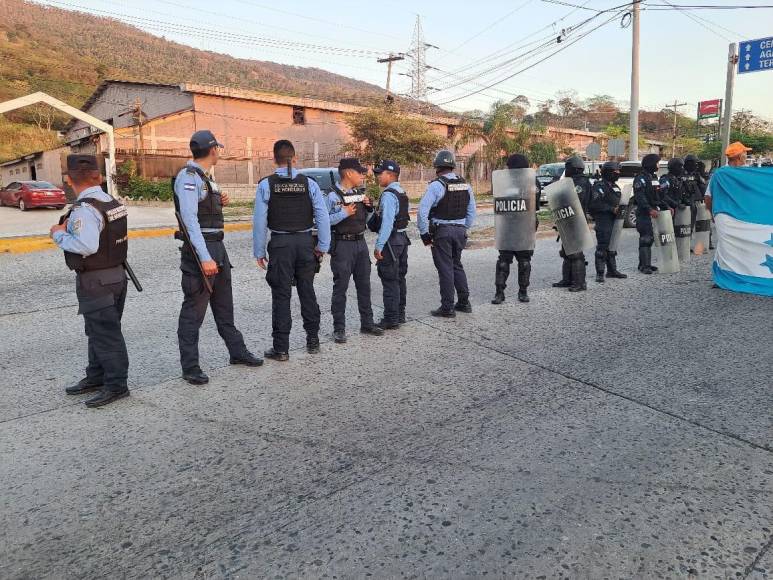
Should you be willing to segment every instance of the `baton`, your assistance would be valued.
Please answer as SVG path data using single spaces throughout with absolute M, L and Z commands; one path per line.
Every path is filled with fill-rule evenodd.
M 392 247 L 389 241 L 387 241 L 385 245 L 389 252 L 393 261 L 394 266 L 395 270 L 399 273 L 399 265 Z
M 143 288 L 133 271 L 131 267 L 127 261 L 124 261 L 123 264 L 124 269 L 138 292 L 142 292 Z

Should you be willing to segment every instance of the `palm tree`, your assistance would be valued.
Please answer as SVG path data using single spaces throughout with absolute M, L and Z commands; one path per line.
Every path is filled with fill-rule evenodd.
M 510 102 L 498 101 L 492 104 L 490 111 L 485 114 L 475 113 L 464 115 L 457 131 L 458 136 L 454 146 L 457 151 L 472 143 L 482 142 L 481 147 L 471 155 L 466 166 L 466 171 L 468 178 L 472 169 L 483 163 L 489 171 L 504 167 L 507 155 L 514 153 L 527 153 L 532 136 L 533 128 L 522 121 L 529 103 L 527 97 L 520 96 Z

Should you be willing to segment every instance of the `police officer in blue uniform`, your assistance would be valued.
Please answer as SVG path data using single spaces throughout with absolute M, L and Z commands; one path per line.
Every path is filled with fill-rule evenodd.
M 621 173 L 619 163 L 612 161 L 607 161 L 602 165 L 600 178 L 593 184 L 589 206 L 589 210 L 594 219 L 597 244 L 595 255 L 596 282 L 603 283 L 606 269 L 606 277 L 624 279 L 628 276 L 617 270 L 616 256 L 618 252 L 609 250 L 610 243 L 615 220 L 618 214 L 622 193 L 617 183 Z
M 408 268 L 408 247 L 411 243 L 406 231 L 410 219 L 409 212 L 409 199 L 399 182 L 400 168 L 399 164 L 392 160 L 383 160 L 373 170 L 380 187 L 384 188 L 380 198 L 377 214 L 379 220 L 378 235 L 375 245 L 374 256 L 377 261 L 377 273 L 382 282 L 384 311 L 383 318 L 377 325 L 384 330 L 393 329 L 406 322 L 407 285 L 406 280 Z
M 290 304 L 293 280 L 298 294 L 306 337 L 307 352 L 314 354 L 319 352 L 320 311 L 313 286 L 314 277 L 324 256 L 330 246 L 330 224 L 328 208 L 318 184 L 293 168 L 295 149 L 289 140 L 281 140 L 274 143 L 273 154 L 277 168 L 274 174 L 264 178 L 258 183 L 253 220 L 253 251 L 259 267 L 267 271 L 266 278 L 272 293 L 272 325 L 273 347 L 265 352 L 266 358 L 286 362 L 289 358 L 289 339 L 292 323 Z M 312 231 L 316 223 L 318 239 L 316 243 Z M 271 234 L 270 241 L 266 244 L 269 230 Z
M 352 278 L 356 288 L 360 322 L 360 333 L 381 336 L 384 330 L 374 324 L 371 300 L 371 288 L 370 283 L 371 265 L 370 254 L 364 236 L 368 214 L 373 211 L 372 201 L 365 195 L 363 184 L 367 169 L 361 165 L 357 158 L 344 158 L 340 160 L 338 169 L 341 182 L 333 185 L 333 190 L 328 193 L 327 200 L 329 209 L 332 239 L 330 252 L 333 277 L 333 289 L 331 303 L 334 329 L 333 338 L 336 343 L 343 343 L 347 342 L 345 312 L 349 282 Z
M 175 204 L 189 233 L 193 248 L 186 242 L 181 248 L 182 289 L 184 296 L 178 323 L 178 338 L 183 378 L 192 385 L 208 384 L 209 378 L 200 368 L 198 346 L 199 332 L 209 304 L 216 323 L 218 332 L 225 342 L 230 355 L 230 363 L 254 367 L 262 365 L 264 361 L 248 351 L 242 335 L 235 326 L 230 261 L 224 245 L 224 225 L 223 206 L 229 204 L 228 196 L 221 191 L 209 172 L 218 160 L 221 146 L 209 130 L 201 130 L 192 135 L 189 146 L 193 157 L 178 174 L 174 182 Z M 203 270 L 213 286 L 211 295 L 205 285 L 194 252 L 199 256 Z
M 642 172 L 635 176 L 633 183 L 633 192 L 636 203 L 637 220 L 636 227 L 640 235 L 639 244 L 639 271 L 645 274 L 651 274 L 658 269 L 652 266 L 652 246 L 654 242 L 654 232 L 652 220 L 658 217 L 659 211 L 668 209 L 668 205 L 662 200 L 658 188 L 652 183 L 657 181 L 656 173 L 660 159 L 659 154 L 648 154 L 642 158 Z
M 65 390 L 68 395 L 76 395 L 100 391 L 84 403 L 89 407 L 99 407 L 129 395 L 127 379 L 129 361 L 121 324 L 127 289 L 127 281 L 124 269 L 127 253 L 127 208 L 101 189 L 102 177 L 95 157 L 90 155 L 68 155 L 66 181 L 77 195 L 77 199 L 68 213 L 63 216 L 62 223 L 51 227 L 50 234 L 53 240 L 65 253 L 65 261 L 68 267 L 76 272 L 76 292 L 79 308 L 78 313 L 83 316 L 88 345 L 88 364 L 85 378 Z
M 461 260 L 467 237 L 467 232 L 474 224 L 476 209 L 474 196 L 471 186 L 453 172 L 456 166 L 454 154 L 447 150 L 441 150 L 437 154 L 433 163 L 438 177 L 430 183 L 420 202 L 417 218 L 417 224 L 424 246 L 431 246 L 433 260 L 439 276 L 441 303 L 439 308 L 430 313 L 437 317 L 455 317 L 457 311 L 468 313 L 473 311 L 469 299 L 469 291 L 467 279 Z M 454 304 L 455 293 L 458 300 Z

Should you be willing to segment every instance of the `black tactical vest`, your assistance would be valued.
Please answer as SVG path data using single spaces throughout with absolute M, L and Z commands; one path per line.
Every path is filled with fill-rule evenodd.
M 216 182 L 208 177 L 206 173 L 197 167 L 186 166 L 185 170 L 187 174 L 192 175 L 198 174 L 201 178 L 204 184 L 207 194 L 204 198 L 198 202 L 198 209 L 197 213 L 200 229 L 224 229 L 224 219 L 221 192 Z M 176 211 L 179 211 L 179 202 L 175 194 L 174 198 Z M 172 178 L 172 188 L 174 189 L 176 178 Z
M 690 201 L 701 201 L 703 197 L 698 181 L 698 179 L 695 173 L 685 173 L 682 179 L 685 192 L 685 197 Z
M 367 210 L 363 202 L 365 198 L 364 193 L 356 190 L 348 192 L 343 192 L 337 189 L 336 193 L 341 198 L 343 203 L 347 205 L 355 204 L 355 213 L 344 219 L 333 227 L 334 233 L 345 235 L 355 235 L 363 233 L 366 228 L 367 214 Z
M 268 205 L 268 228 L 273 231 L 292 232 L 297 232 L 311 229 L 314 224 L 314 217 L 313 206 L 311 201 L 308 177 L 299 174 L 294 178 L 274 174 L 267 177 L 270 193 Z
M 98 270 L 116 267 L 123 264 L 127 257 L 127 208 L 116 200 L 112 200 L 104 202 L 91 198 L 85 198 L 75 202 L 64 218 L 69 218 L 73 210 L 85 203 L 92 206 L 100 212 L 104 221 L 104 225 L 100 235 L 98 252 L 86 257 L 79 254 L 65 251 L 65 262 L 70 269 L 79 272 Z
M 445 193 L 443 197 L 431 211 L 430 217 L 445 220 L 456 220 L 465 218 L 467 214 L 467 210 L 470 200 L 470 194 L 469 187 L 464 179 L 458 177 L 453 179 L 449 179 L 444 176 L 439 176 L 435 181 L 441 182 L 445 189 Z
M 410 219 L 409 212 L 409 200 L 408 195 L 404 192 L 400 192 L 389 188 L 384 191 L 390 191 L 397 197 L 399 205 L 397 214 L 396 214 L 394 222 L 393 230 L 401 230 L 407 228 Z

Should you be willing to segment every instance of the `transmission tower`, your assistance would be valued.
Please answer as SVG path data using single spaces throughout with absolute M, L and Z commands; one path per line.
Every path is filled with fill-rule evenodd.
M 413 65 L 411 77 L 412 84 L 411 89 L 411 94 L 412 98 L 422 101 L 426 100 L 427 96 L 426 77 L 426 54 L 427 46 L 424 39 L 420 18 L 417 14 L 414 32 L 411 53 L 413 57 Z

